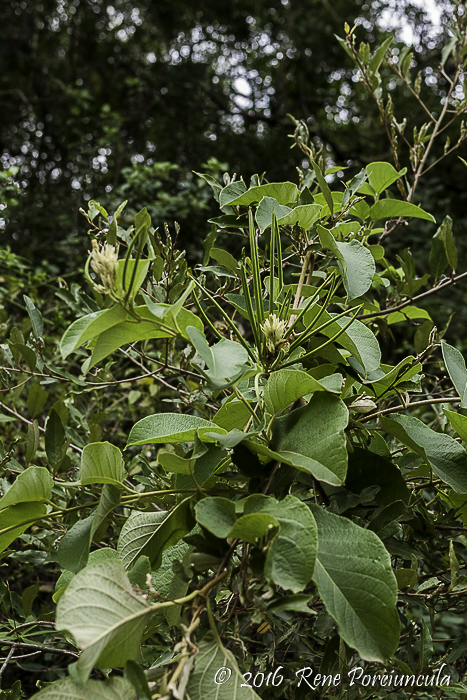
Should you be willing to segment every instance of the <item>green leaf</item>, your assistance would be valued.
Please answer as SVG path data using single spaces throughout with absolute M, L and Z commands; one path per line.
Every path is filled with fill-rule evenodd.
M 288 225 L 289 226 L 297 224 L 306 231 L 309 230 L 319 217 L 322 209 L 322 206 L 318 204 L 303 204 L 305 205 L 300 205 L 291 210 L 290 213 L 286 214 L 280 218 L 276 211 L 277 223 L 282 226 Z
M 324 177 L 318 164 L 313 161 L 312 160 L 311 164 L 313 168 L 320 188 L 324 198 L 329 208 L 330 214 L 332 218 L 334 210 L 334 200 L 329 187 Z M 315 201 L 317 201 L 316 198 L 315 196 Z
M 433 237 L 429 258 L 430 270 L 437 280 L 440 277 L 449 263 L 452 270 L 457 269 L 458 261 L 457 250 L 454 241 L 452 230 L 452 219 L 447 215 Z
M 76 676 L 83 682 L 87 680 L 94 665 L 100 668 L 123 667 L 129 659 L 134 659 L 138 656 L 142 634 L 154 608 L 136 595 L 120 562 L 116 560 L 108 560 L 82 569 L 72 580 L 57 605 L 56 625 L 58 630 L 67 630 L 72 634 L 82 651 L 75 665 Z
M 349 454 L 348 470 L 345 484 L 347 488 L 355 493 L 360 493 L 365 489 L 375 485 L 380 487 L 380 491 L 376 494 L 375 499 L 379 504 L 385 506 L 399 500 L 407 504 L 409 500 L 410 493 L 405 481 L 398 467 L 392 461 L 377 453 L 353 446 L 353 452 Z
M 186 331 L 187 326 L 193 326 L 201 331 L 203 327 L 202 321 L 191 311 L 181 308 L 175 320 L 170 313 L 170 309 L 174 309 L 177 305 L 175 303 L 172 307 L 168 306 L 169 312 L 164 317 L 162 326 L 156 322 L 152 313 L 146 306 L 135 307 L 133 311 L 143 319 L 137 323 L 133 320 L 124 321 L 101 333 L 98 337 L 92 352 L 91 361 L 86 369 L 90 369 L 121 346 L 141 340 L 174 337 L 180 332 L 183 338 L 188 339 Z
M 305 372 L 299 370 L 283 369 L 272 374 L 266 383 L 263 396 L 266 410 L 272 415 L 275 415 L 300 398 L 317 391 L 331 391 L 317 380 Z
M 85 567 L 88 561 L 94 516 L 91 516 L 85 519 L 77 521 L 68 531 L 60 541 L 56 554 L 57 561 L 62 568 L 72 572 L 76 573 Z
M 237 259 L 227 251 L 222 249 L 216 248 L 212 248 L 210 252 L 210 256 L 215 260 L 222 266 L 235 273 L 239 266 L 239 263 Z
M 281 598 L 275 599 L 267 605 L 267 609 L 268 613 L 273 613 L 277 614 L 284 611 L 298 612 L 310 614 L 316 614 L 313 610 L 309 608 L 307 604 L 313 598 L 308 594 L 294 594 L 296 595 L 282 596 Z
M 372 57 L 369 62 L 369 68 L 373 73 L 377 73 L 388 49 L 389 49 L 394 39 L 394 36 L 390 36 L 379 46 Z
M 278 521 L 280 528 L 269 547 L 267 554 L 264 573 L 269 580 L 285 589 L 289 589 L 296 593 L 302 591 L 312 578 L 317 554 L 318 542 L 316 522 L 308 506 L 294 496 L 287 496 L 281 501 L 262 495 L 253 495 L 246 500 L 244 508 L 244 516 L 260 513 L 266 513 L 272 516 Z
M 33 419 L 41 412 L 45 405 L 47 401 L 48 397 L 48 393 L 38 382 L 32 384 L 29 390 L 27 398 L 27 408 Z
M 432 320 L 430 314 L 426 310 L 411 306 L 408 306 L 400 311 L 390 313 L 387 317 L 386 320 L 388 324 L 403 322 L 407 321 L 407 319 L 423 319 Z
M 286 206 L 280 205 L 277 200 L 271 197 L 263 197 L 261 200 L 257 209 L 255 217 L 261 233 L 262 233 L 272 224 L 273 212 L 276 216 L 276 219 L 284 218 L 293 211 L 293 210 Z
M 464 448 L 452 438 L 445 434 L 435 432 L 416 418 L 398 414 L 393 414 L 389 417 L 381 417 L 381 424 L 384 430 L 395 436 L 399 441 L 421 457 L 433 470 L 437 476 L 459 493 L 467 493 L 467 454 Z
M 396 608 L 397 596 L 397 584 L 392 569 L 389 555 L 381 541 L 373 532 L 364 529 L 347 519 L 325 511 L 323 507 L 312 505 L 311 509 L 318 525 L 318 554 L 313 579 L 316 584 L 327 611 L 338 624 L 339 634 L 348 645 L 357 650 L 362 659 L 367 661 L 384 662 L 397 650 L 400 631 L 399 617 Z
M 381 360 L 381 351 L 378 341 L 372 331 L 364 324 L 358 320 L 354 320 L 352 324 L 342 333 L 338 337 L 335 342 L 348 350 L 361 366 L 359 370 L 367 376 L 379 368 Z M 342 317 L 329 325 L 321 332 L 330 339 L 337 334 L 350 320 L 348 317 Z M 309 326 L 313 323 L 315 318 L 320 311 L 320 307 L 314 306 L 304 314 L 305 325 Z M 325 310 L 320 317 L 320 325 L 325 323 L 333 318 L 337 314 L 330 314 Z M 321 346 L 321 339 L 316 339 L 316 344 Z
M 400 217 L 408 217 L 424 219 L 436 223 L 435 217 L 413 204 L 408 202 L 388 198 L 380 200 L 373 205 L 370 210 L 370 216 L 372 220 L 376 221 L 380 219 L 384 219 Z
M 209 369 L 202 371 L 216 389 L 221 389 L 226 387 L 239 378 L 247 369 L 248 353 L 244 347 L 239 343 L 226 339 L 221 340 L 210 348 L 203 333 L 196 328 L 188 326 L 187 332 L 193 345 Z
M 235 504 L 231 501 L 225 498 L 217 497 L 208 497 L 199 501 L 195 507 L 196 513 L 196 518 L 199 524 L 203 526 L 218 538 L 225 538 L 229 537 L 229 533 L 235 523 L 236 517 Z
M 336 485 L 343 484 L 347 469 L 347 457 L 346 440 L 344 432 L 348 422 L 348 411 L 345 405 L 338 397 L 322 392 L 314 394 L 307 406 L 294 410 L 282 417 L 276 418 L 272 425 L 272 438 L 270 448 L 287 459 L 298 468 L 311 473 L 319 480 Z
M 251 416 L 251 414 L 244 402 L 238 399 L 235 399 L 230 401 L 225 402 L 217 412 L 213 415 L 213 422 L 227 431 L 229 431 L 235 428 L 243 431 Z
M 54 483 L 49 471 L 43 467 L 30 466 L 24 471 L 18 475 L 13 484 L 4 496 L 0 500 L 0 510 L 7 507 L 26 502 L 37 501 L 47 501 L 51 498 L 52 490 Z
M 239 670 L 233 654 L 215 641 L 210 641 L 206 638 L 197 644 L 198 652 L 194 660 L 194 668 L 190 674 L 186 689 L 186 696 L 193 700 L 261 700 L 251 687 L 244 687 L 246 681 Z M 220 669 L 230 669 L 230 677 L 225 670 L 223 676 L 219 676 Z M 224 678 L 229 679 L 222 683 Z
M 83 485 L 98 483 L 103 484 L 115 484 L 120 485 L 123 481 L 125 477 L 125 470 L 121 451 L 115 446 L 108 442 L 99 442 L 86 445 L 82 452 L 81 459 L 80 480 Z
M 325 248 L 329 248 L 336 256 L 340 262 L 343 278 L 344 285 L 349 301 L 359 297 L 366 293 L 371 286 L 376 269 L 375 261 L 373 256 L 370 251 L 361 244 L 359 240 L 354 239 L 349 243 L 344 243 L 336 241 L 330 231 L 319 225 L 317 227 L 321 243 Z
M 118 260 L 117 279 L 117 285 L 121 286 L 125 295 L 132 300 L 142 285 L 147 274 L 151 261 L 147 259 L 145 260 L 138 260 L 130 258 L 128 259 L 126 267 L 125 280 L 123 278 L 123 274 L 125 266 L 125 259 Z M 130 285 L 134 274 L 133 282 L 130 290 Z
M 455 46 L 456 46 L 457 40 L 455 36 L 451 36 L 448 40 L 444 46 L 441 53 L 441 62 L 440 64 L 443 68 L 446 61 L 452 52 Z
M 274 199 L 280 205 L 284 205 L 295 202 L 298 196 L 298 190 L 296 185 L 290 182 L 284 182 L 282 183 L 271 183 L 251 188 L 239 196 L 235 199 L 229 201 L 229 205 L 241 205 L 246 206 L 260 201 L 265 197 Z
M 56 410 L 52 407 L 45 429 L 45 449 L 50 465 L 54 468 L 59 464 L 63 456 L 63 449 L 66 438 L 65 430 L 60 417 Z
M 246 190 L 246 184 L 241 180 L 239 181 L 233 182 L 228 185 L 222 189 L 219 195 L 219 202 L 221 209 L 230 204 L 240 197 Z
M 377 195 L 379 195 L 393 183 L 406 174 L 407 169 L 405 168 L 398 172 L 390 163 L 384 162 L 375 162 L 370 164 L 366 167 L 369 177 L 369 183 L 370 185 Z
M 447 417 L 452 428 L 461 438 L 463 441 L 467 441 L 467 416 L 463 415 L 447 409 L 443 407 L 443 411 L 446 416 Z
M 170 512 L 165 511 L 145 512 L 133 511 L 123 526 L 118 540 L 117 551 L 125 569 L 129 569 L 141 555 L 148 556 L 153 569 L 157 569 L 161 562 L 163 551 L 175 544 L 190 531 L 193 525 L 193 520 L 190 509 L 190 497 L 183 501 Z
M 43 517 L 48 512 L 46 507 L 43 503 L 27 501 L 29 502 L 22 502 L 4 509 L 1 512 L 0 535 L 0 552 L 2 552 L 19 536 L 29 527 L 33 525 L 35 521 Z M 6 530 L 10 528 L 15 528 L 3 533 L 2 530 Z
M 441 347 L 444 361 L 451 380 L 461 399 L 461 408 L 467 408 L 467 370 L 465 361 L 459 350 L 442 340 Z
M 43 321 L 42 316 L 40 312 L 29 297 L 23 294 L 23 298 L 25 302 L 27 311 L 31 321 L 33 333 L 37 340 L 41 339 L 43 335 Z
M 266 535 L 271 533 L 271 530 L 280 526 L 279 521 L 272 515 L 268 513 L 261 512 L 257 513 L 251 513 L 241 516 L 235 523 L 228 534 L 228 538 L 237 538 L 241 540 L 257 546 L 261 546 L 261 542 Z
M 27 444 L 25 456 L 25 461 L 27 465 L 31 462 L 39 446 L 39 442 L 40 436 L 38 422 L 37 420 L 32 421 L 34 422 L 28 424 L 27 435 Z
M 212 431 L 222 433 L 227 432 L 218 426 L 207 420 L 194 416 L 171 413 L 164 413 L 145 417 L 136 423 L 131 430 L 128 439 L 127 446 L 148 444 L 167 443 L 175 443 L 186 442 L 194 440 L 197 431 L 200 439 L 205 432 Z M 206 439 L 212 442 L 214 439 Z
M 115 306 L 111 308 L 89 314 L 76 320 L 65 332 L 60 341 L 60 350 L 63 360 L 72 352 L 89 340 L 120 323 L 127 318 L 127 314 L 123 307 L 119 306 Z
M 125 664 L 124 676 L 132 685 L 137 692 L 138 700 L 151 700 L 151 694 L 145 672 L 141 666 L 136 661 L 130 660 Z
M 61 679 L 50 684 L 45 688 L 31 697 L 31 700 L 39 699 L 46 700 L 135 700 L 135 690 L 132 684 L 124 678 L 120 677 L 113 677 L 104 681 L 88 680 L 84 684 L 75 682 L 70 678 Z

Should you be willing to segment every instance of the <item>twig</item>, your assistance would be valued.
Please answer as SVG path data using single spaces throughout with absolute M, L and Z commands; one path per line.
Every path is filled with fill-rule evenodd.
M 411 298 L 408 300 L 394 307 L 377 312 L 357 316 L 358 320 L 373 318 L 383 316 L 398 311 L 415 302 L 432 294 L 436 293 L 464 278 L 467 277 L 467 271 L 446 281 L 428 291 Z
M 431 405 L 437 403 L 451 403 L 458 402 L 462 400 L 460 397 L 444 397 L 446 398 L 431 399 L 415 402 L 404 404 L 406 405 L 401 404 L 390 408 L 384 409 L 368 415 L 363 416 L 359 419 L 357 419 L 357 422 L 362 422 L 386 414 L 399 411 L 400 410 L 406 410 L 410 408 L 426 405 Z
M 37 652 L 60 654 L 69 655 L 74 657 L 78 657 L 80 655 L 76 652 L 62 649 L 57 649 L 57 648 L 22 642 L 5 640 L 0 640 L 0 646 L 8 646 L 33 650 Z

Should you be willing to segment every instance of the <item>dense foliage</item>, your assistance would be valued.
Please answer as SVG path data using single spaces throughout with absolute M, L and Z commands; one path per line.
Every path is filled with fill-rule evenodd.
M 464 141 L 464 101 L 456 100 L 467 40 L 464 14 L 458 5 L 450 41 L 437 61 L 450 86 L 434 114 L 411 134 L 395 116 L 381 74 L 388 66 L 423 105 L 420 82 L 411 74 L 411 56 L 393 54 L 391 36 L 373 53 L 348 24 L 339 43 L 352 61 L 388 135 L 394 163 L 377 159 L 347 176 L 344 166 L 328 167 L 326 151 L 314 141 L 304 120 L 294 120 L 293 144 L 304 160 L 296 182 L 213 174 L 220 162 L 199 176 L 203 194 L 211 188 L 217 208 L 196 267 L 188 265 L 177 225 L 156 228 L 149 207 L 123 202 L 109 212 L 94 199 L 86 207 L 89 253 L 81 281 L 51 278 L 10 251 L 2 250 L 3 343 L 1 420 L 5 430 L 0 456 L 0 547 L 2 554 L 0 627 L 2 698 L 146 698 L 308 698 L 465 697 L 465 637 L 463 631 L 467 511 L 467 368 L 461 352 L 443 339 L 447 329 L 420 302 L 456 288 L 467 275 L 460 268 L 452 218 L 416 204 L 426 172 L 439 168 Z M 416 222 L 430 243 L 429 271 L 417 275 L 417 256 L 388 243 Z M 444 147 L 445 125 L 457 130 L 456 140 Z M 54 298 L 38 293 L 53 288 Z

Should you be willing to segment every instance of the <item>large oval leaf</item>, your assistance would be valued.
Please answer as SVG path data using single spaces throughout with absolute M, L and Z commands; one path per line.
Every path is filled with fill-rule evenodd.
M 0 510 L 9 506 L 21 503 L 35 501 L 49 501 L 54 483 L 49 471 L 43 467 L 31 466 L 21 473 L 7 492 L 0 500 Z
M 123 667 L 127 660 L 137 658 L 144 629 L 154 609 L 135 594 L 121 562 L 116 560 L 107 560 L 81 570 L 71 581 L 59 601 L 57 609 L 56 625 L 58 630 L 68 630 L 74 637 L 78 646 L 83 650 L 75 667 L 77 676 L 84 682 L 88 679 L 90 672 L 95 665 L 101 668 Z
M 159 568 L 164 550 L 175 544 L 190 531 L 194 523 L 190 512 L 189 498 L 183 501 L 171 511 L 142 512 L 134 511 L 126 521 L 120 534 L 117 547 L 117 552 L 125 568 L 129 569 L 141 555 L 148 556 L 153 569 Z
M 108 442 L 102 442 L 98 443 L 92 443 L 85 446 L 81 458 L 80 480 L 83 485 L 96 483 L 121 485 L 125 477 L 125 472 L 123 460 L 121 452 L 117 447 Z
M 165 443 L 177 443 L 190 441 L 194 440 L 197 430 L 201 436 L 204 432 L 211 431 L 225 433 L 226 431 L 213 423 L 204 419 L 194 416 L 171 413 L 165 413 L 149 416 L 137 422 L 131 430 L 128 439 L 127 446 L 135 445 Z
M 308 470 L 318 479 L 337 485 L 343 483 L 346 473 L 348 456 L 344 431 L 348 422 L 348 411 L 344 403 L 336 396 L 322 392 L 316 392 L 305 407 L 296 409 L 284 416 L 275 419 L 272 428 L 271 450 L 287 457 L 295 466 L 304 468 L 300 455 L 310 462 Z M 299 456 L 294 460 L 292 454 Z
M 357 650 L 363 660 L 383 662 L 395 652 L 399 641 L 400 623 L 396 607 L 397 597 L 397 583 L 391 567 L 389 554 L 376 534 L 360 527 L 346 518 L 327 512 L 322 507 L 311 505 L 312 511 L 318 525 L 318 554 L 313 578 L 328 612 L 337 622 L 340 635 L 348 645 Z
M 298 399 L 309 394 L 319 391 L 330 391 L 329 389 L 305 372 L 298 370 L 282 369 L 272 374 L 268 380 L 264 389 L 264 399 L 266 410 L 273 415 L 278 413 Z
M 407 217 L 424 219 L 436 223 L 435 218 L 430 214 L 426 212 L 419 207 L 411 203 L 394 199 L 381 199 L 370 208 L 370 217 L 375 221 L 380 219 L 384 219 L 400 217 Z

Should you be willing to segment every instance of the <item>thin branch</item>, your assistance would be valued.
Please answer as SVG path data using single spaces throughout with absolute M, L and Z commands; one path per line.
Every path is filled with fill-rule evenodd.
M 389 408 L 378 411 L 374 413 L 362 416 L 357 422 L 367 421 L 382 415 L 392 413 L 401 410 L 405 410 L 421 406 L 442 403 L 454 403 L 463 400 L 459 397 L 443 397 L 445 398 L 432 399 L 404 404 L 402 404 Z
M 76 652 L 62 649 L 57 649 L 57 648 L 22 642 L 5 640 L 0 640 L 0 647 L 4 646 L 8 646 L 33 650 L 37 652 L 60 654 L 68 655 L 70 656 L 77 657 L 80 655 Z
M 19 420 L 29 425 L 33 425 L 33 421 L 28 420 L 23 416 L 7 406 L 0 401 L 0 407 L 16 417 Z M 74 450 L 81 454 L 83 450 L 74 444 L 70 443 L 69 447 Z M 37 426 L 40 432 L 45 433 L 45 429 L 41 426 Z
M 361 315 L 357 317 L 358 320 L 367 319 L 384 316 L 394 312 L 396 312 L 417 301 L 428 296 L 436 293 L 443 289 L 448 287 L 467 276 L 467 272 L 462 273 L 462 274 L 452 278 L 445 282 L 421 294 L 411 298 L 408 300 L 394 307 L 384 310 Z

